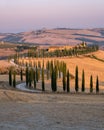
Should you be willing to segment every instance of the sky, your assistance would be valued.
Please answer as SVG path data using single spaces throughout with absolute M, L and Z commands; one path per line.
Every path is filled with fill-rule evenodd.
M 103 28 L 104 26 L 104 0 L 0 0 L 0 32 L 17 32 L 30 31 L 45 28 L 49 29 L 54 28 Z

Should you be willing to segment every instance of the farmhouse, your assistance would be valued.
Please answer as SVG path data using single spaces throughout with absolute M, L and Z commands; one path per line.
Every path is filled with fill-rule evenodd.
M 52 52 L 56 50 L 61 50 L 61 51 L 66 49 L 67 50 L 73 48 L 73 46 L 69 46 L 67 45 L 65 46 L 52 46 L 48 48 L 48 52 Z

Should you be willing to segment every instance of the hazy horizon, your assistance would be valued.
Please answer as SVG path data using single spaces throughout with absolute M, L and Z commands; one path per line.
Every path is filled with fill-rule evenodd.
M 72 0 L 47 0 L 1 0 L 0 5 L 0 31 L 1 33 L 12 32 L 16 33 L 17 32 L 21 32 L 46 28 L 52 29 L 53 28 L 75 28 L 79 29 L 98 28 L 103 28 L 104 26 L 104 19 L 103 14 L 104 10 L 103 5 L 104 7 L 104 0 L 76 0 L 78 1 Z

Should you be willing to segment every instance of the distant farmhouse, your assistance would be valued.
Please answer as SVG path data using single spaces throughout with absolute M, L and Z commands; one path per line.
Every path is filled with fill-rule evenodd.
M 74 48 L 83 48 L 87 46 L 88 45 L 84 42 L 83 42 L 79 44 L 78 44 L 75 46 L 70 46 L 66 45 L 62 46 L 51 46 L 48 48 L 48 52 L 53 52 L 57 50 L 58 50 L 62 51 L 66 49 L 67 50 Z
M 48 52 L 54 52 L 54 51 L 58 50 L 62 51 L 66 49 L 66 50 L 70 50 L 69 49 L 73 48 L 73 46 L 69 46 L 67 45 L 65 46 L 52 46 L 48 48 Z

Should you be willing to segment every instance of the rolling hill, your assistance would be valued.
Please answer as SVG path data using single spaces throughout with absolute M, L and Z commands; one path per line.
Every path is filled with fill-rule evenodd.
M 104 47 L 104 28 L 88 29 L 70 29 L 62 28 L 58 28 L 56 29 L 45 29 L 33 31 L 28 32 L 14 33 L 0 33 L 0 41 L 3 41 L 17 43 L 31 43 L 45 45 L 75 45 L 83 41 L 84 41 L 90 44 L 98 44 L 102 46 L 103 45 Z

